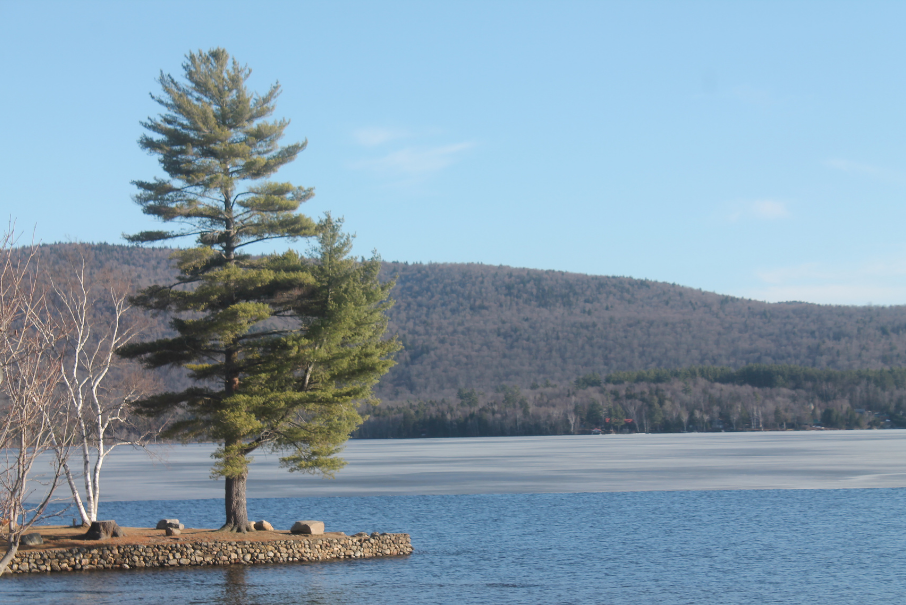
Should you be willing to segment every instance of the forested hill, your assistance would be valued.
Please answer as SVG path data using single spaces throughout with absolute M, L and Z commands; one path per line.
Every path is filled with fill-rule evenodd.
M 671 284 L 619 277 L 606 277 L 472 264 L 423 264 L 385 263 L 384 276 L 397 276 L 391 330 L 399 335 L 405 346 L 394 369 L 382 381 L 379 395 L 388 400 L 442 396 L 461 387 L 491 390 L 502 384 L 524 386 L 547 381 L 564 384 L 592 371 L 604 375 L 619 371 L 696 366 L 725 366 L 736 368 L 752 363 L 779 364 L 838 369 L 875 369 L 902 366 L 906 360 L 906 307 L 852 307 L 791 303 L 770 304 L 710 293 Z M 140 285 L 165 282 L 172 273 L 167 264 L 168 250 L 99 244 L 90 246 L 96 266 L 120 267 Z M 45 263 L 51 264 L 69 245 L 44 245 Z M 163 331 L 161 323 L 153 331 Z
M 406 392 L 417 394 L 465 386 L 485 389 L 502 384 L 528 385 L 533 382 L 568 382 L 585 373 L 711 365 L 737 368 L 747 364 L 783 364 L 839 369 L 900 367 L 906 360 L 906 307 L 829 306 L 800 303 L 766 303 L 725 296 L 660 282 L 470 264 L 386 264 L 386 273 L 399 275 L 393 321 L 407 348 L 399 357 L 400 364 L 384 382 L 385 393 L 395 399 Z

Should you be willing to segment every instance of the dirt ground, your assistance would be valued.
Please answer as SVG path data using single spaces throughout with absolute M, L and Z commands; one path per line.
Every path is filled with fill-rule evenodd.
M 243 534 L 219 532 L 211 529 L 183 529 L 180 536 L 167 537 L 163 529 L 121 527 L 126 536 L 104 540 L 88 540 L 83 538 L 88 527 L 54 526 L 33 527 L 31 533 L 41 533 L 44 544 L 36 546 L 20 546 L 19 552 L 62 548 L 83 547 L 93 548 L 104 546 L 183 542 L 262 542 L 282 540 L 304 540 L 345 536 L 344 532 L 326 532 L 320 535 L 295 535 L 287 531 L 256 531 Z M 6 549 L 5 545 L 0 544 L 0 553 L 4 553 Z

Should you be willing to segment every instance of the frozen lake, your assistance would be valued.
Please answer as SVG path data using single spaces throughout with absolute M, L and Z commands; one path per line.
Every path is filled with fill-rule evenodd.
M 285 603 L 327 604 L 387 603 L 489 604 L 564 603 L 748 605 L 779 604 L 879 605 L 903 601 L 906 585 L 906 517 L 895 513 L 906 507 L 906 489 L 855 489 L 906 487 L 906 430 L 791 432 L 350 441 L 345 454 L 350 464 L 332 481 L 286 473 L 273 457 L 259 456 L 250 473 L 249 515 L 286 529 L 297 519 L 322 519 L 331 530 L 409 532 L 416 551 L 412 556 L 325 564 L 241 566 L 5 576 L 0 581 L 0 602 L 47 604 L 84 600 L 96 605 L 161 602 L 281 605 Z M 193 527 L 218 527 L 223 519 L 223 484 L 209 479 L 211 445 L 164 448 L 168 462 L 152 464 L 142 452 L 117 451 L 104 470 L 101 515 L 125 526 L 150 526 L 158 519 L 174 517 Z
M 619 492 L 694 490 L 906 488 L 906 430 L 852 431 L 675 434 L 388 440 L 350 440 L 343 456 L 350 463 L 331 480 L 280 470 L 276 456 L 257 453 L 250 472 L 248 494 L 250 498 L 399 495 Z M 222 498 L 223 482 L 209 479 L 212 445 L 190 445 L 155 448 L 164 460 L 152 462 L 144 452 L 117 449 L 102 470 L 102 500 L 111 501 Z

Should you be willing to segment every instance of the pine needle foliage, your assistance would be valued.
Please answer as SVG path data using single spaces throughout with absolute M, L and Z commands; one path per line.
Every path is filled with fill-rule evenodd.
M 378 403 L 371 391 L 379 378 L 394 364 L 390 357 L 400 348 L 397 339 L 382 339 L 387 326 L 387 312 L 392 304 L 389 294 L 394 282 L 381 283 L 378 278 L 381 259 L 357 260 L 351 256 L 352 239 L 341 231 L 342 221 L 334 220 L 328 215 L 322 222 L 317 246 L 311 252 L 312 260 L 301 257 L 291 251 L 268 260 L 276 272 L 308 276 L 304 293 L 289 302 L 287 315 L 296 327 L 284 337 L 263 340 L 250 357 L 256 365 L 256 371 L 221 409 L 215 423 L 222 432 L 217 437 L 237 444 L 217 451 L 216 473 L 228 475 L 230 466 L 242 458 L 252 446 L 263 445 L 272 451 L 284 453 L 279 462 L 288 470 L 331 475 L 346 463 L 336 457 L 348 437 L 363 421 L 356 409 L 363 403 Z
M 281 167 L 296 158 L 306 144 L 278 145 L 288 120 L 267 121 L 280 90 L 277 83 L 261 96 L 248 91 L 245 84 L 251 72 L 222 49 L 187 54 L 183 83 L 164 73 L 158 78 L 164 94 L 152 96 L 166 112 L 141 124 L 149 131 L 138 144 L 157 158 L 169 178 L 134 182 L 139 191 L 134 198 L 145 213 L 179 227 L 169 231 L 146 231 L 126 238 L 133 243 L 152 243 L 194 235 L 196 247 L 175 251 L 171 257 L 180 272 L 175 284 L 148 286 L 133 299 L 137 306 L 173 314 L 174 337 L 127 345 L 118 352 L 125 357 L 139 359 L 148 367 L 181 366 L 196 383 L 184 391 L 163 393 L 138 402 L 139 410 L 151 416 L 179 410 L 183 418 L 172 425 L 169 435 L 186 439 L 212 439 L 221 443 L 211 475 L 226 478 L 226 531 L 248 531 L 245 488 L 251 453 L 261 447 L 286 453 L 280 462 L 290 470 L 330 475 L 345 464 L 334 456 L 362 420 L 355 408 L 373 399 L 371 388 L 390 367 L 397 342 L 383 340 L 390 285 L 378 282 L 379 259 L 357 261 L 350 256 L 351 240 L 329 214 L 319 225 L 296 210 L 313 194 L 311 189 L 268 180 Z M 240 251 L 247 245 L 275 238 L 294 239 L 318 236 L 313 260 L 293 252 L 256 258 Z
M 182 224 L 184 228 L 167 231 L 147 231 L 123 237 L 134 243 L 154 243 L 186 236 L 196 236 L 201 247 L 220 250 L 222 258 L 196 252 L 197 269 L 205 269 L 206 263 L 232 260 L 229 253 L 250 244 L 270 239 L 306 237 L 314 234 L 314 223 L 310 218 L 296 213 L 300 204 L 313 197 L 313 189 L 282 182 L 260 181 L 268 179 L 305 149 L 308 141 L 279 146 L 289 121 L 284 119 L 268 121 L 280 92 L 279 83 L 274 84 L 263 96 L 247 91 L 246 84 L 252 70 L 238 64 L 223 48 L 189 53 L 183 66 L 186 83 L 162 72 L 158 79 L 163 94 L 150 96 L 166 111 L 157 118 L 149 118 L 140 124 L 149 132 L 139 139 L 139 146 L 159 159 L 160 165 L 170 178 L 132 182 L 140 191 L 133 197 L 144 213 L 168 222 Z M 243 189 L 240 185 L 246 180 L 253 183 Z

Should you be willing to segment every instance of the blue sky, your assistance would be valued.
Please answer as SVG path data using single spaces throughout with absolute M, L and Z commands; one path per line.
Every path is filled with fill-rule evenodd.
M 317 189 L 306 213 L 343 215 L 362 255 L 376 248 L 385 260 L 417 262 L 473 262 L 651 279 L 768 301 L 795 300 L 839 304 L 906 305 L 906 69 L 906 3 L 764 2 L 226 2 L 16 2 L 0 0 L 0 56 L 3 60 L 0 210 L 44 242 L 71 240 L 121 242 L 121 233 L 157 228 L 131 201 L 131 181 L 161 174 L 155 160 L 138 149 L 139 121 L 160 112 L 149 96 L 160 70 L 177 76 L 187 51 L 222 46 L 254 71 L 249 85 L 260 92 L 278 79 L 284 89 L 275 114 L 292 120 L 286 141 L 309 139 L 309 148 L 278 177 Z

